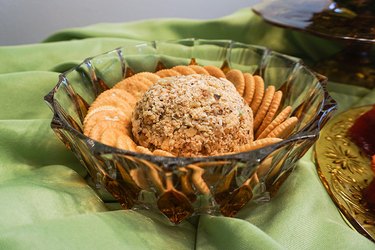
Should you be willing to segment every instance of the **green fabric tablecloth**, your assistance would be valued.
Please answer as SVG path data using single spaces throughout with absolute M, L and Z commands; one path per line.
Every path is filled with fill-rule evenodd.
M 51 35 L 43 43 L 17 46 L 0 46 L 0 249 L 375 249 L 375 245 L 348 226 L 326 192 L 318 177 L 312 158 L 311 150 L 299 161 L 297 166 L 272 201 L 255 206 L 252 204 L 243 209 L 235 218 L 217 217 L 202 215 L 194 221 L 186 221 L 177 226 L 168 224 L 161 216 L 142 211 L 121 210 L 103 203 L 85 181 L 86 172 L 70 151 L 66 149 L 50 129 L 51 112 L 43 100 L 43 96 L 56 84 L 59 74 L 80 62 L 85 58 L 122 46 L 146 40 L 160 40 L 184 38 L 230 39 L 246 43 L 263 45 L 280 52 L 300 57 L 310 62 L 337 52 L 340 48 L 337 44 L 296 31 L 289 31 L 266 24 L 248 8 L 239 11 L 229 16 L 213 20 L 197 20 L 165 19 L 126 23 L 99 24 L 87 27 L 64 30 Z M 375 103 L 375 91 L 343 84 L 329 82 L 329 91 L 339 103 L 339 111 L 358 105 Z

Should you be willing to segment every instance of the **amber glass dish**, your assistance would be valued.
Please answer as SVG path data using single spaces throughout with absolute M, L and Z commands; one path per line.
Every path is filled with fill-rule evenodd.
M 294 168 L 295 164 L 314 143 L 317 139 L 321 128 L 331 116 L 336 104 L 325 89 L 326 78 L 309 70 L 299 59 L 275 52 L 263 47 L 222 40 L 185 39 L 176 41 L 156 41 L 118 48 L 106 53 L 86 59 L 78 66 L 60 75 L 57 85 L 44 97 L 53 112 L 51 126 L 55 133 L 76 156 L 88 171 L 96 188 L 108 191 L 125 209 L 147 209 L 162 213 L 174 224 L 192 216 L 203 213 L 216 215 L 233 216 L 251 200 L 258 201 L 267 200 L 274 195 L 282 183 Z M 292 116 L 298 116 L 299 122 L 295 129 L 288 138 L 276 144 L 251 151 L 228 155 L 195 158 L 165 157 L 142 154 L 108 146 L 87 137 L 82 133 L 84 118 L 90 105 L 100 93 L 116 84 L 120 80 L 138 72 L 145 71 L 153 72 L 159 69 L 188 64 L 215 65 L 223 69 L 234 68 L 242 71 L 260 75 L 264 78 L 266 85 L 271 84 L 284 92 L 281 107 L 289 105 L 293 108 Z
M 315 157 L 318 173 L 321 180 L 328 193 L 348 222 L 359 232 L 370 239 L 375 242 L 375 214 L 371 210 L 363 196 L 363 191 L 370 183 L 374 175 L 371 168 L 370 157 L 363 152 L 353 141 L 350 137 L 348 132 L 355 122 L 356 119 L 372 108 L 372 105 L 353 108 L 341 113 L 330 120 L 321 132 L 321 135 L 315 144 Z

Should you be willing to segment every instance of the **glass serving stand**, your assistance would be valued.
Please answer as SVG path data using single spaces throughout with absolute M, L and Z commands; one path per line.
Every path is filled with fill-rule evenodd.
M 330 0 L 285 0 L 281 1 L 273 0 L 266 0 L 253 7 L 254 12 L 261 16 L 264 20 L 273 24 L 283 27 L 304 31 L 314 35 L 337 41 L 342 44 L 343 49 L 338 53 L 328 58 L 325 58 L 312 65 L 313 69 L 326 76 L 332 81 L 352 84 L 369 88 L 375 87 L 375 62 L 374 58 L 375 28 L 375 1 L 371 0 L 338 0 L 334 1 Z

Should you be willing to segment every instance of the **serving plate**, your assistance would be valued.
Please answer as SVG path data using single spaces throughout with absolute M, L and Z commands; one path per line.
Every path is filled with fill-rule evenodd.
M 373 178 L 373 173 L 370 166 L 370 158 L 361 151 L 350 139 L 348 135 L 348 129 L 353 125 L 355 120 L 361 115 L 372 108 L 372 105 L 353 108 L 347 111 L 337 115 L 322 129 L 321 134 L 315 145 L 315 158 L 319 176 L 330 196 L 337 206 L 347 222 L 349 222 L 352 227 L 365 236 L 375 242 L 375 214 L 371 212 L 362 196 L 362 190 L 367 187 Z

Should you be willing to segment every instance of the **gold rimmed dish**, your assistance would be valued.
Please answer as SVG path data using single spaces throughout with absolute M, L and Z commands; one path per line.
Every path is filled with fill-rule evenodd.
M 318 173 L 321 180 L 328 193 L 341 212 L 347 222 L 360 233 L 375 242 L 375 214 L 368 207 L 362 193 L 365 188 L 369 185 L 374 176 L 370 163 L 370 159 L 350 138 L 348 134 L 348 130 L 361 115 L 372 108 L 372 105 L 366 106 L 353 108 L 337 115 L 328 122 L 326 126 L 322 129 L 321 134 L 315 145 L 315 157 Z

